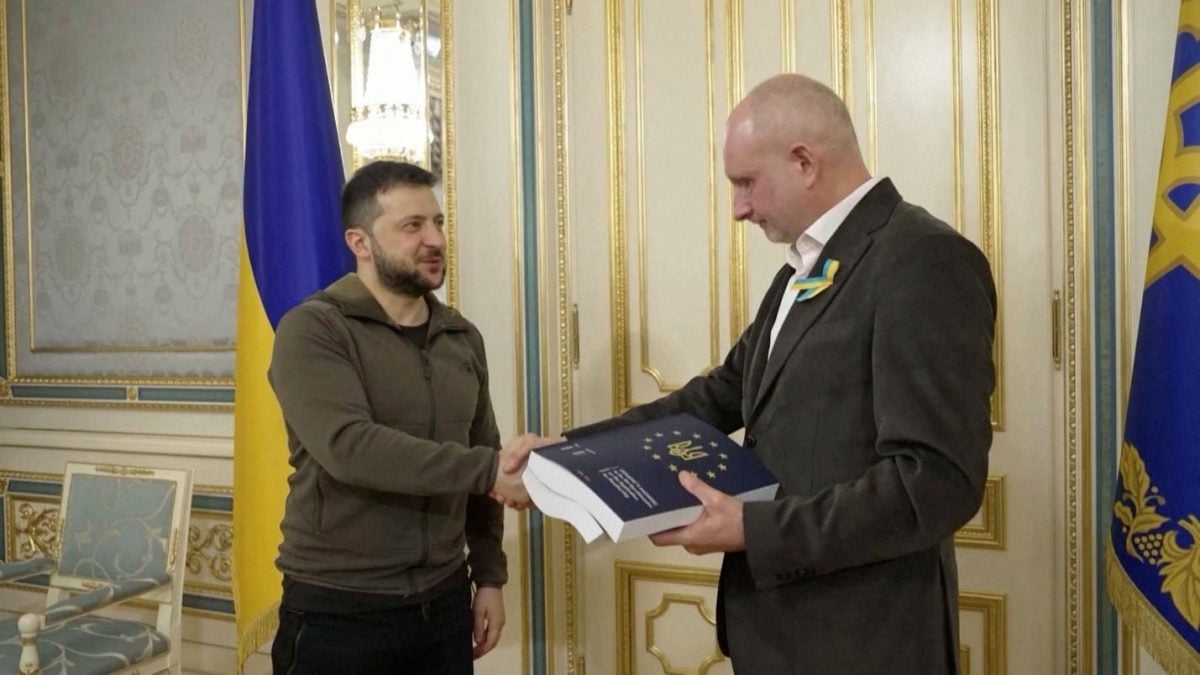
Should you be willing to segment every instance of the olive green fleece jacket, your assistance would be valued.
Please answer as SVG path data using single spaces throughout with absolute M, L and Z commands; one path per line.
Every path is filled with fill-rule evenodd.
M 507 580 L 506 559 L 502 550 L 503 508 L 487 496 L 496 478 L 500 440 L 490 399 L 483 341 L 477 327 L 430 295 L 428 337 L 423 351 L 400 333 L 356 274 L 349 274 L 287 313 L 278 325 L 269 375 L 286 420 L 292 472 L 282 526 L 284 538 L 276 564 L 283 573 L 302 582 L 340 589 L 408 595 L 428 589 L 455 572 L 462 563 L 466 544 L 472 581 L 481 586 L 502 586 Z

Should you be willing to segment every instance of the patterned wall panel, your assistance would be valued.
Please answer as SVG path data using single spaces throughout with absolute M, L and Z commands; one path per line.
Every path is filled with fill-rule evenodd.
M 184 612 L 233 620 L 232 581 L 232 490 L 226 487 L 196 485 L 194 489 L 188 538 L 187 571 L 184 587 Z M 58 519 L 62 486 L 62 475 L 0 470 L 0 537 L 3 541 L 3 561 L 17 561 L 39 556 L 56 557 L 58 550 Z M 46 586 L 47 578 L 43 575 L 3 586 L 38 589 Z
M 233 363 L 238 241 L 241 220 L 243 108 L 243 0 L 110 3 L 106 0 L 0 0 L 4 37 L 3 91 L 5 364 L 0 392 L 8 401 L 55 398 L 126 401 L 228 403 Z

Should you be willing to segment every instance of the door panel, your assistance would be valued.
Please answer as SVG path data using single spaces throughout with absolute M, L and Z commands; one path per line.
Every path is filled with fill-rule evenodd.
M 996 431 L 984 507 L 959 535 L 963 672 L 1061 673 L 1064 650 L 1063 607 L 1056 584 L 1066 544 L 1061 526 L 1063 485 L 1060 380 L 1051 357 L 1050 313 L 1056 246 L 1062 228 L 1052 215 L 1058 198 L 1048 177 L 1061 160 L 1048 142 L 1061 102 L 1047 98 L 1060 49 L 1044 2 L 986 0 L 597 0 L 545 5 L 546 21 L 562 21 L 564 39 L 542 61 L 564 64 L 547 82 L 564 101 L 541 117 L 565 138 L 566 235 L 569 276 L 558 288 L 578 310 L 578 367 L 567 368 L 562 427 L 598 420 L 671 390 L 719 361 L 746 325 L 784 255 L 751 224 L 733 223 L 719 156 L 725 117 L 744 91 L 771 74 L 793 68 L 824 81 L 848 99 L 865 154 L 875 173 L 891 176 L 905 197 L 958 228 L 981 247 L 992 264 L 1001 298 L 996 357 L 1000 382 L 992 409 Z M 713 657 L 716 556 L 696 557 L 642 541 L 584 546 L 554 524 L 548 557 L 558 596 L 569 600 L 554 616 L 554 672 L 728 672 L 729 662 Z

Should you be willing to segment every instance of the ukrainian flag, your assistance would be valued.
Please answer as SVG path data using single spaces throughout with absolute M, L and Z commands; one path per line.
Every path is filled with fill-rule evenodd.
M 1140 642 L 1168 673 L 1200 672 L 1200 38 L 1200 0 L 1182 0 L 1154 218 L 1116 494 L 1107 563 L 1108 591 L 1123 620 L 1135 631 Z
M 339 194 L 344 180 L 314 0 L 256 0 L 254 5 L 247 114 L 244 196 L 244 234 L 241 255 L 237 333 L 234 464 L 234 585 L 238 642 L 238 667 L 275 632 L 282 579 L 273 564 L 281 538 L 280 528 L 289 472 L 285 425 L 267 376 L 276 325 L 286 311 L 346 272 L 350 262 L 340 226 Z

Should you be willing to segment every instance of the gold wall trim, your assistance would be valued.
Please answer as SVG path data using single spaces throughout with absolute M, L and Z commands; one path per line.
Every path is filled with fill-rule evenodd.
M 873 175 L 877 171 L 878 161 L 878 121 L 877 78 L 875 34 L 875 0 L 864 0 L 865 22 L 865 38 L 867 78 L 867 156 L 866 160 L 870 171 Z
M 32 221 L 33 217 L 33 209 L 29 131 L 29 101 L 27 39 L 27 0 L 20 0 L 21 60 L 22 110 L 23 115 L 22 128 L 24 135 L 24 180 L 27 230 L 26 252 L 27 268 L 26 272 L 29 295 L 28 301 L 29 340 L 30 348 L 36 344 L 34 337 L 34 255 Z M 6 296 L 12 296 L 15 304 L 15 288 L 7 287 L 5 291 Z M 12 239 L 16 230 L 5 231 L 5 239 Z M 3 149 L 6 154 L 11 154 L 12 145 L 8 145 Z M 12 210 L 12 203 L 4 205 L 5 210 Z M 4 49 L 8 49 L 9 42 L 6 36 Z M 9 345 L 8 348 L 15 349 L 15 345 Z
M 1114 74 L 1117 100 L 1114 106 L 1114 121 L 1116 161 L 1118 235 L 1120 249 L 1116 258 L 1118 266 L 1118 293 L 1120 329 L 1119 376 L 1118 419 L 1125 419 L 1132 366 L 1132 315 L 1129 290 L 1130 274 L 1132 267 L 1132 227 L 1133 223 L 1132 154 L 1128 124 L 1131 117 L 1130 88 L 1131 77 L 1130 68 L 1131 54 L 1129 25 L 1131 20 L 1128 0 L 1116 0 L 1113 12 L 1116 36 Z M 1138 653 L 1140 648 L 1136 636 L 1128 625 L 1118 617 L 1120 625 L 1120 675 L 1138 675 L 1140 671 Z
M 706 587 L 717 587 L 719 571 L 702 568 L 619 560 L 614 563 L 616 579 L 616 624 L 618 672 L 622 675 L 632 675 L 636 673 L 633 647 L 636 643 L 633 613 L 635 605 L 634 598 L 634 587 L 637 581 L 654 581 Z
M 717 127 L 715 59 L 713 54 L 715 18 L 713 0 L 705 0 L 705 17 L 706 37 L 705 46 L 706 68 L 708 141 L 709 159 L 708 213 L 710 249 L 708 259 L 710 320 L 709 335 L 710 364 L 706 371 L 720 363 L 720 328 L 718 251 L 717 142 L 718 134 Z M 647 335 L 648 325 L 644 323 L 642 334 Z M 641 92 L 639 83 L 639 97 Z
M 326 68 L 330 87 L 331 99 L 335 123 L 339 137 L 339 150 L 341 146 L 340 115 L 338 109 L 338 94 L 339 90 L 338 83 L 337 35 L 338 31 L 338 0 L 328 0 L 328 34 L 327 49 L 325 54 L 326 62 Z M 348 32 L 349 26 L 348 4 L 346 21 Z
M 539 433 L 547 434 L 550 410 L 548 405 L 550 389 L 548 378 L 552 354 L 547 339 L 551 329 L 544 317 L 550 316 L 548 271 L 553 263 L 546 254 L 548 234 L 546 225 L 548 212 L 551 207 L 556 209 L 556 205 L 547 201 L 543 195 L 543 186 L 547 185 L 547 160 L 545 136 L 540 129 L 534 133 L 535 217 L 535 225 L 536 257 L 534 264 L 537 271 L 537 292 L 536 311 L 538 334 L 538 376 L 540 408 L 537 412 Z M 535 7 L 530 7 L 533 37 L 532 76 L 534 95 L 532 106 L 535 120 L 542 120 L 540 110 L 545 104 L 546 83 L 543 75 L 545 71 L 541 66 L 543 57 L 548 54 L 546 43 L 549 36 L 545 30 L 546 16 Z M 552 637 L 553 626 L 551 622 L 547 627 Z M 551 663 L 549 675 L 553 675 L 553 667 Z M 552 596 L 547 594 L 548 603 Z
M 153 403 L 147 403 L 142 401 L 110 400 L 95 401 L 91 400 L 65 399 L 34 399 L 0 398 L 0 404 L 4 405 L 55 408 L 78 409 L 131 409 L 162 412 L 208 412 L 229 413 L 232 409 L 232 404 Z
M 585 672 L 584 656 L 579 649 L 579 625 L 578 616 L 579 610 L 576 589 L 576 582 L 579 571 L 577 567 L 577 548 L 576 533 L 573 527 L 564 523 L 562 528 L 564 540 L 563 545 L 564 591 L 566 647 L 566 671 L 568 675 Z
M 987 477 L 983 501 L 980 512 L 982 522 L 978 525 L 967 524 L 955 533 L 955 545 L 961 547 L 1005 550 L 1006 546 L 1006 530 L 1005 479 L 1003 475 Z
M 612 403 L 614 413 L 620 413 L 630 406 L 629 377 L 630 373 L 629 348 L 627 337 L 628 309 L 626 300 L 628 291 L 626 268 L 625 162 L 624 145 L 624 77 L 622 63 L 622 0 L 605 0 L 606 18 L 605 28 L 607 49 L 606 75 L 608 90 L 609 178 L 610 204 L 610 272 L 612 375 Z
M 970 675 L 970 647 L 966 645 L 959 645 L 959 662 L 958 675 Z
M 796 15 L 795 0 L 780 0 L 781 53 L 781 68 L 783 72 L 796 72 L 796 41 L 795 37 L 796 27 Z
M 1136 636 L 1130 627 L 1121 622 L 1120 653 L 1120 675 L 1140 675 L 1140 662 L 1138 657 L 1138 653 L 1140 649 Z
M 707 599 L 699 595 L 675 593 L 664 593 L 661 598 L 659 605 L 645 612 L 645 641 L 648 651 L 656 657 L 666 675 L 706 675 L 712 666 L 727 659 L 715 644 L 712 653 L 705 657 L 696 668 L 686 668 L 673 664 L 668 654 L 656 644 L 654 627 L 657 620 L 666 613 L 672 604 L 692 605 L 705 621 L 715 628 L 716 624 L 715 614 L 707 605 Z
M 516 431 L 518 435 L 526 432 L 525 380 L 523 281 L 523 253 L 522 160 L 520 149 L 522 143 L 520 83 L 520 42 L 518 0 L 509 0 L 509 25 L 511 50 L 510 77 L 511 152 L 510 160 L 512 199 L 511 203 L 513 272 L 514 372 Z M 522 665 L 524 672 L 531 672 L 532 612 L 528 558 L 529 552 L 529 518 L 533 516 L 527 511 L 517 515 L 518 530 L 521 603 Z
M 669 382 L 659 369 L 650 364 L 649 286 L 647 256 L 647 233 L 645 166 L 644 80 L 643 76 L 644 42 L 643 0 L 634 0 L 634 41 L 636 166 L 637 194 L 636 199 L 639 277 L 638 282 L 640 351 L 640 369 L 653 379 L 660 393 L 666 393 L 680 389 L 680 384 Z M 709 357 L 705 372 L 719 363 L 719 318 L 717 220 L 716 154 L 715 67 L 713 51 L 713 0 L 704 0 L 707 112 L 708 186 L 709 251 L 707 261 L 710 328 L 709 333 Z
M 31 343 L 30 353 L 47 354 L 97 354 L 120 353 L 204 353 L 227 352 L 235 351 L 235 343 L 221 344 L 212 343 L 208 344 L 157 345 L 115 344 L 80 346 L 63 346 L 41 347 L 32 342 L 34 326 L 31 326 Z
M 514 379 L 517 434 L 523 434 L 526 430 L 525 385 L 524 319 L 523 292 L 524 286 L 523 271 L 524 259 L 523 248 L 522 157 L 520 151 L 522 141 L 520 85 L 520 45 L 518 0 L 509 0 L 510 39 L 512 48 L 510 74 L 510 99 L 512 148 L 510 158 L 512 196 L 511 200 L 513 275 L 513 302 L 515 375 Z
M 850 19 L 852 0 L 831 0 L 831 17 L 832 80 L 831 87 L 844 101 L 848 109 L 853 110 L 852 95 L 852 77 L 851 34 L 852 30 Z
M 537 413 L 537 428 L 542 435 L 549 435 L 550 391 L 549 373 L 552 354 L 547 337 L 551 330 L 545 318 L 549 315 L 547 271 L 553 263 L 546 254 L 548 211 L 552 208 L 557 215 L 558 209 L 556 188 L 553 202 L 547 202 L 541 193 L 542 187 L 548 185 L 545 135 L 538 130 L 533 137 L 535 182 L 538 192 L 535 202 L 536 245 L 537 291 L 538 343 L 541 347 L 538 354 L 539 388 L 541 405 Z M 543 595 L 542 603 L 545 637 L 544 655 L 547 675 L 556 675 L 555 650 L 558 644 L 558 624 L 555 619 L 557 586 L 554 560 L 553 531 L 548 519 L 543 518 L 541 554 L 544 577 L 542 581 Z M 545 104 L 546 81 L 543 74 L 547 71 L 540 67 L 543 58 L 548 55 L 547 39 L 552 37 L 546 30 L 547 15 L 535 7 L 531 7 L 531 15 L 533 50 L 533 107 L 535 120 L 543 119 L 539 111 Z M 524 595 L 528 596 L 528 587 L 524 587 Z
M 446 221 L 447 259 L 447 303 L 458 308 L 460 300 L 457 189 L 457 172 L 455 131 L 456 125 L 456 105 L 454 30 L 454 0 L 440 0 L 440 8 L 443 72 L 443 183 Z
M 1131 135 L 1127 127 L 1131 118 L 1130 85 L 1131 79 L 1130 64 L 1129 5 L 1127 0 L 1117 0 L 1114 15 L 1117 38 L 1114 73 L 1117 99 L 1114 109 L 1114 130 L 1116 135 L 1117 209 L 1120 251 L 1117 257 L 1119 286 L 1120 348 L 1119 374 L 1121 395 L 1118 399 L 1118 419 L 1124 419 L 1132 368 L 1132 340 L 1131 321 L 1136 318 L 1132 315 L 1129 289 L 1130 273 L 1132 266 L 1132 227 L 1135 220 L 1133 210 L 1132 163 Z
M 1007 637 L 1006 596 L 1002 594 L 974 591 L 959 591 L 959 611 L 977 612 L 983 614 L 984 632 L 983 675 L 1007 675 Z
M 991 398 L 991 416 L 993 427 L 1003 431 L 1005 388 L 1003 334 L 1004 319 L 1003 268 L 1001 241 L 1000 135 L 999 124 L 1000 109 L 998 47 L 998 0 L 977 0 L 976 6 L 978 66 L 978 91 L 980 154 L 980 228 L 981 248 L 991 265 L 997 296 L 996 332 L 993 343 L 993 359 L 996 366 L 995 388 Z
M 964 113 L 962 60 L 962 0 L 950 0 L 951 14 L 952 49 L 951 58 L 953 102 L 952 111 L 954 197 L 953 226 L 959 233 L 963 232 L 965 222 L 964 145 L 963 119 Z
M 519 580 L 521 591 L 521 650 L 522 673 L 532 673 L 531 662 L 532 637 L 531 608 L 529 593 L 530 583 L 530 571 L 527 562 L 527 552 L 529 548 L 529 530 L 528 521 L 531 516 L 530 512 L 526 511 L 517 515 L 518 526 L 519 566 Z
M 735 344 L 749 322 L 749 308 L 748 291 L 749 281 L 745 224 L 732 220 L 730 232 L 730 344 Z M 744 56 L 743 51 L 744 33 L 742 0 L 726 0 L 726 36 L 728 55 L 727 74 L 729 111 L 742 99 L 744 88 Z M 732 204 L 732 185 L 730 191 Z
M 3 43 L 0 47 L 0 82 L 4 83 L 0 91 L 0 123 L 3 127 L 0 133 L 3 144 L 0 151 L 3 161 L 3 195 L 4 203 L 0 209 L 3 214 L 3 249 L 4 271 L 5 359 L 4 379 L 8 380 L 16 376 L 15 319 L 14 286 L 15 282 L 14 267 L 14 252 L 11 234 L 14 230 L 12 207 L 12 186 L 11 129 L 9 97 L 10 85 L 8 54 L 9 39 L 7 22 L 8 0 L 0 0 L 0 33 L 3 37 Z
M 208 485 L 195 485 L 193 489 L 193 494 L 226 496 L 232 497 L 234 493 L 232 486 Z
M 559 386 L 559 429 L 567 429 L 573 426 L 572 355 L 567 347 L 573 340 L 571 320 L 571 241 L 569 187 L 568 177 L 570 160 L 568 122 L 568 69 L 566 61 L 565 25 L 566 17 L 564 4 L 556 1 L 553 5 L 553 35 L 554 161 L 555 217 L 557 256 L 556 274 L 558 302 Z
M 569 185 L 569 151 L 568 68 L 566 56 L 566 16 L 570 8 L 561 2 L 553 2 L 553 64 L 555 200 L 556 221 L 559 369 L 559 431 L 573 427 L 573 356 L 566 347 L 577 337 L 571 334 L 576 328 L 571 321 L 571 243 Z M 579 631 L 576 591 L 576 537 L 573 528 L 563 524 L 562 536 L 565 655 L 567 675 L 575 675 L 580 672 Z M 548 663 L 552 665 L 554 644 L 551 640 L 548 645 Z M 545 569 L 554 569 L 549 558 Z M 524 663 L 525 670 L 529 673 L 529 663 Z M 545 547 L 548 552 L 553 549 L 553 545 Z
M 87 385 L 166 387 L 182 387 L 186 386 L 203 387 L 230 387 L 234 385 L 234 377 L 187 378 L 174 376 L 71 376 L 49 375 L 24 375 L 7 379 L 9 384 L 24 385 L 56 385 L 60 386 Z
M 23 480 L 59 482 L 63 481 L 63 474 L 59 473 L 0 470 L 0 491 L 7 491 L 7 480 Z
M 1093 585 L 1091 495 L 1090 382 L 1090 311 L 1086 290 L 1091 286 L 1087 264 L 1078 265 L 1079 257 L 1085 259 L 1090 246 L 1087 234 L 1090 226 L 1088 152 L 1090 133 L 1086 109 L 1090 94 L 1086 73 L 1090 62 L 1087 46 L 1090 38 L 1085 5 L 1081 0 L 1061 0 L 1062 38 L 1062 98 L 1064 102 L 1063 195 L 1067 341 L 1066 348 L 1066 380 L 1064 390 L 1066 413 L 1065 433 L 1067 485 L 1065 506 L 1067 526 L 1065 622 L 1067 631 L 1066 654 L 1068 673 L 1092 673 L 1093 617 L 1092 601 Z

